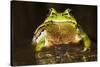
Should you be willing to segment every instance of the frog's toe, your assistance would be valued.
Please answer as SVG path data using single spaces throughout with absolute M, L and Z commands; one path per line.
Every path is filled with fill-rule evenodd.
M 86 47 L 81 51 L 84 52 L 91 50 L 89 49 L 91 48 L 86 48 Z
M 87 51 L 87 48 L 85 48 L 81 51 L 83 52 Z

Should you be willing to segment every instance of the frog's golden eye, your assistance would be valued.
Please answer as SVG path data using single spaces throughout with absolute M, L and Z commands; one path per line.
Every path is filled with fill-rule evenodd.
M 52 11 L 51 16 L 57 16 L 57 14 L 53 12 Z
M 68 13 L 64 13 L 61 15 L 68 15 Z
M 69 8 L 65 10 L 62 15 L 69 15 L 69 14 L 71 10 L 71 8 L 70 10 Z
M 56 10 L 52 8 L 49 9 L 50 15 L 51 16 L 56 16 L 57 14 L 56 15 Z
M 67 8 L 69 9 L 67 9 L 63 12 L 67 12 L 67 13 L 71 12 L 71 9 Z

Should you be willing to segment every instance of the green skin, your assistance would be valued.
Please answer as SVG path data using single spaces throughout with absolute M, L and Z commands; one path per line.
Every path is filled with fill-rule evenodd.
M 44 47 L 48 48 L 54 45 L 60 44 L 64 44 L 77 43 L 81 40 L 83 40 L 84 44 L 84 48 L 83 51 L 87 51 L 87 49 L 90 49 L 91 43 L 89 38 L 85 32 L 80 28 L 80 25 L 79 25 L 74 17 L 70 15 L 70 9 L 66 9 L 63 13 L 60 13 L 56 12 L 56 10 L 52 8 L 51 7 L 49 16 L 45 19 L 44 23 L 41 24 L 36 30 L 34 34 L 33 40 L 33 44 L 37 45 L 36 46 L 36 51 L 39 51 Z

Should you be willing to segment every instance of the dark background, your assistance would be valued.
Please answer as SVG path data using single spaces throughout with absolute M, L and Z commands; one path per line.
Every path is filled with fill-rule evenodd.
M 34 51 L 32 44 L 31 45 L 32 41 L 33 33 L 38 26 L 44 21 L 48 13 L 48 9 L 53 7 L 54 8 L 59 12 L 63 12 L 64 10 L 68 8 L 72 9 L 72 15 L 76 18 L 77 22 L 81 25 L 84 30 L 89 36 L 91 40 L 97 44 L 97 6 L 87 5 L 78 5 L 66 4 L 50 3 L 33 2 L 27 2 L 15 1 L 11 1 L 11 31 L 12 29 L 11 34 L 11 65 L 28 65 L 35 64 Z

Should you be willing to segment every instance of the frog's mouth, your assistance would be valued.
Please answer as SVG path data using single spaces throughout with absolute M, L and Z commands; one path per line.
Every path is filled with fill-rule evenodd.
M 70 19 L 66 20 L 47 20 L 44 22 L 50 22 L 48 23 L 53 22 L 72 22 L 76 23 L 76 20 L 73 20 Z
M 46 23 L 52 24 L 59 23 L 57 24 L 61 23 L 65 23 L 68 24 L 66 23 L 73 25 L 77 25 L 76 21 L 69 20 L 65 21 L 67 20 L 53 20 L 49 21 L 46 21 Z

